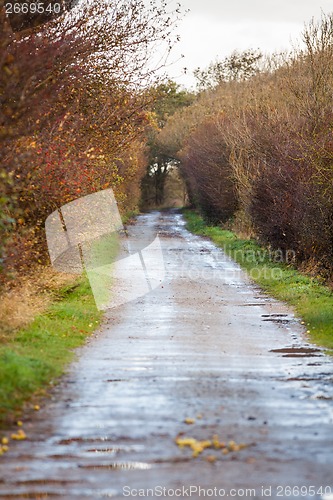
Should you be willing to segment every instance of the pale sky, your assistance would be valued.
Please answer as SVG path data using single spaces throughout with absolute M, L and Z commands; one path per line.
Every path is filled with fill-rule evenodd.
M 194 84 L 193 70 L 198 67 L 205 69 L 211 62 L 229 55 L 233 50 L 258 49 L 266 53 L 271 53 L 286 49 L 291 49 L 293 43 L 300 39 L 304 24 L 309 22 L 312 18 L 319 19 L 322 11 L 327 14 L 333 12 L 333 0 L 328 0 L 179 0 L 183 7 L 191 10 L 180 23 L 177 32 L 182 37 L 173 52 L 170 61 L 176 61 L 183 53 L 185 57 L 167 68 L 167 73 L 179 84 L 189 87 Z M 183 67 L 187 67 L 187 74 L 183 73 Z

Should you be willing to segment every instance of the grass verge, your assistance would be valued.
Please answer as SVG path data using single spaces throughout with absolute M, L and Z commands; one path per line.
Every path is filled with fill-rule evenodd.
M 281 262 L 281 255 L 277 252 L 273 254 L 266 249 L 258 245 L 255 241 L 240 239 L 233 232 L 214 226 L 208 226 L 200 215 L 192 211 L 187 210 L 183 212 L 187 223 L 187 227 L 191 232 L 208 237 L 221 248 L 246 271 L 253 280 L 260 285 L 262 289 L 278 299 L 290 304 L 305 323 L 311 341 L 329 350 L 333 355 L 333 292 L 327 287 L 322 284 L 319 280 L 302 274 L 292 266 Z
M 53 298 L 44 311 L 39 314 L 26 326 L 18 330 L 0 344 L 0 427 L 3 428 L 12 423 L 24 406 L 33 396 L 41 392 L 53 381 L 63 373 L 66 366 L 73 358 L 75 348 L 83 344 L 87 336 L 95 330 L 101 319 L 101 313 L 97 310 L 87 278 L 80 277 L 53 292 Z

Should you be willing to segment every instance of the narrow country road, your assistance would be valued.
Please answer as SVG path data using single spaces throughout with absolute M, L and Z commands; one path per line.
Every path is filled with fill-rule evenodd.
M 129 242 L 143 248 L 159 235 L 165 266 L 165 277 L 158 287 L 145 295 L 107 311 L 104 323 L 80 352 L 78 358 L 44 407 L 25 424 L 28 440 L 13 445 L 0 466 L 0 498 L 62 498 L 66 499 L 131 498 L 258 498 L 299 498 L 328 500 L 333 498 L 333 360 L 308 343 L 300 324 L 284 305 L 266 296 L 219 250 L 210 242 L 187 232 L 181 215 L 175 211 L 150 213 L 138 217 L 136 224 L 129 226 Z M 210 447 L 194 459 L 190 447 L 181 448 L 174 443 L 177 436 L 208 440 L 214 435 L 226 442 L 245 443 L 248 447 L 225 454 Z

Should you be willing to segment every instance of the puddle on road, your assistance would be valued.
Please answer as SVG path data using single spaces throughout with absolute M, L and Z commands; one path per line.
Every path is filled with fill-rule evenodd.
M 57 491 L 46 491 L 48 490 L 41 491 L 13 493 L 6 493 L 4 494 L 0 493 L 0 498 L 4 498 L 6 500 L 14 500 L 31 499 L 35 500 L 39 499 L 66 498 L 77 498 L 80 500 L 83 498 L 114 498 L 118 492 L 115 490 L 93 490 L 87 489 L 83 490 L 75 488 L 70 490 L 70 497 L 68 496 L 69 494 L 68 490 L 64 490 L 60 489 Z
M 63 439 L 58 442 L 59 445 L 69 445 L 73 443 L 93 443 L 110 441 L 110 438 L 106 437 L 91 438 L 73 437 L 74 438 Z
M 50 485 L 61 486 L 67 486 L 71 484 L 75 484 L 75 481 L 68 480 L 44 479 L 33 479 L 29 480 L 19 481 L 20 486 L 34 486 L 45 485 L 52 486 Z
M 310 397 L 310 399 L 326 401 L 332 401 L 333 399 L 333 397 L 325 394 L 314 394 L 314 395 Z
M 293 317 L 291 317 L 287 314 L 283 313 L 274 313 L 270 314 L 263 314 L 261 315 L 262 319 L 262 321 L 268 321 L 280 324 L 288 324 L 297 322 L 297 320 Z
M 124 447 L 112 447 L 108 448 L 104 448 L 98 449 L 100 448 L 94 448 L 86 450 L 86 451 L 90 453 L 103 454 L 115 454 L 124 451 L 129 451 L 129 449 Z
M 288 347 L 286 348 L 273 349 L 269 352 L 279 353 L 283 355 L 283 357 L 293 357 L 297 358 L 302 357 L 300 358 L 311 357 L 319 357 L 323 356 L 323 354 L 321 350 L 317 348 L 307 347 Z
M 5 493 L 3 496 L 0 492 L 0 498 L 4 498 L 7 500 L 12 500 L 16 499 L 20 500 L 25 499 L 34 499 L 32 500 L 41 499 L 63 498 L 64 498 L 63 494 L 61 493 L 49 492 L 39 492 L 31 493 L 27 493 L 11 494 Z
M 130 382 L 134 380 L 138 380 L 136 379 L 109 379 L 105 382 L 111 383 L 126 382 Z
M 113 445 L 114 441 L 110 438 L 106 437 L 90 438 L 75 437 L 67 439 L 63 439 L 56 444 L 64 446 L 79 445 L 86 445 L 87 449 L 83 453 L 93 454 L 92 453 L 103 455 L 114 455 L 122 453 L 135 452 L 142 450 L 143 446 L 142 444 L 123 444 Z M 72 455 L 66 453 L 66 458 L 70 458 L 77 459 L 78 457 L 75 453 Z M 64 458 L 64 453 L 57 455 L 53 455 L 52 458 L 60 459 Z M 80 454 L 82 454 L 82 450 L 81 448 Z
M 124 371 L 149 371 L 153 369 L 151 367 L 137 366 L 133 366 L 128 368 L 123 368 Z
M 318 382 L 322 382 L 333 383 L 333 378 L 325 378 L 325 375 L 323 375 L 319 374 L 318 377 L 293 377 L 286 379 L 286 381 L 290 382 L 299 382 L 297 381 L 304 382 L 311 382 L 313 381 Z
M 90 464 L 78 465 L 79 468 L 95 470 L 105 469 L 108 470 L 148 470 L 152 468 L 151 464 L 139 462 L 114 462 L 109 464 Z
M 236 306 L 241 307 L 252 307 L 261 306 L 265 306 L 268 304 L 265 302 L 259 303 L 259 302 L 257 303 L 250 303 L 240 304 L 236 304 Z
M 262 314 L 261 316 L 266 318 L 267 317 L 288 317 L 288 314 L 284 313 L 273 313 L 269 314 Z

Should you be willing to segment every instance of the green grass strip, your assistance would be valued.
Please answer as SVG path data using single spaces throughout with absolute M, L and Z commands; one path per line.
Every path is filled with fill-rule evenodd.
M 202 217 L 195 212 L 186 210 L 184 214 L 187 223 L 187 227 L 191 232 L 208 237 L 229 256 L 238 263 L 261 288 L 276 298 L 285 302 L 292 306 L 296 312 L 304 320 L 311 341 L 330 350 L 333 350 L 333 292 L 317 279 L 302 274 L 292 266 L 281 262 L 282 259 L 278 252 L 273 254 L 253 240 L 245 240 L 238 238 L 233 232 L 214 226 L 208 226 Z
M 102 314 L 97 310 L 88 280 L 84 278 L 80 278 L 75 286 L 64 288 L 58 292 L 58 298 L 45 313 L 39 316 L 26 328 L 17 332 L 14 339 L 0 347 L 0 428 L 10 424 L 13 419 L 32 396 L 45 388 L 64 372 L 65 368 L 73 358 L 75 348 L 83 344 L 90 333 L 94 331 L 100 322 Z

